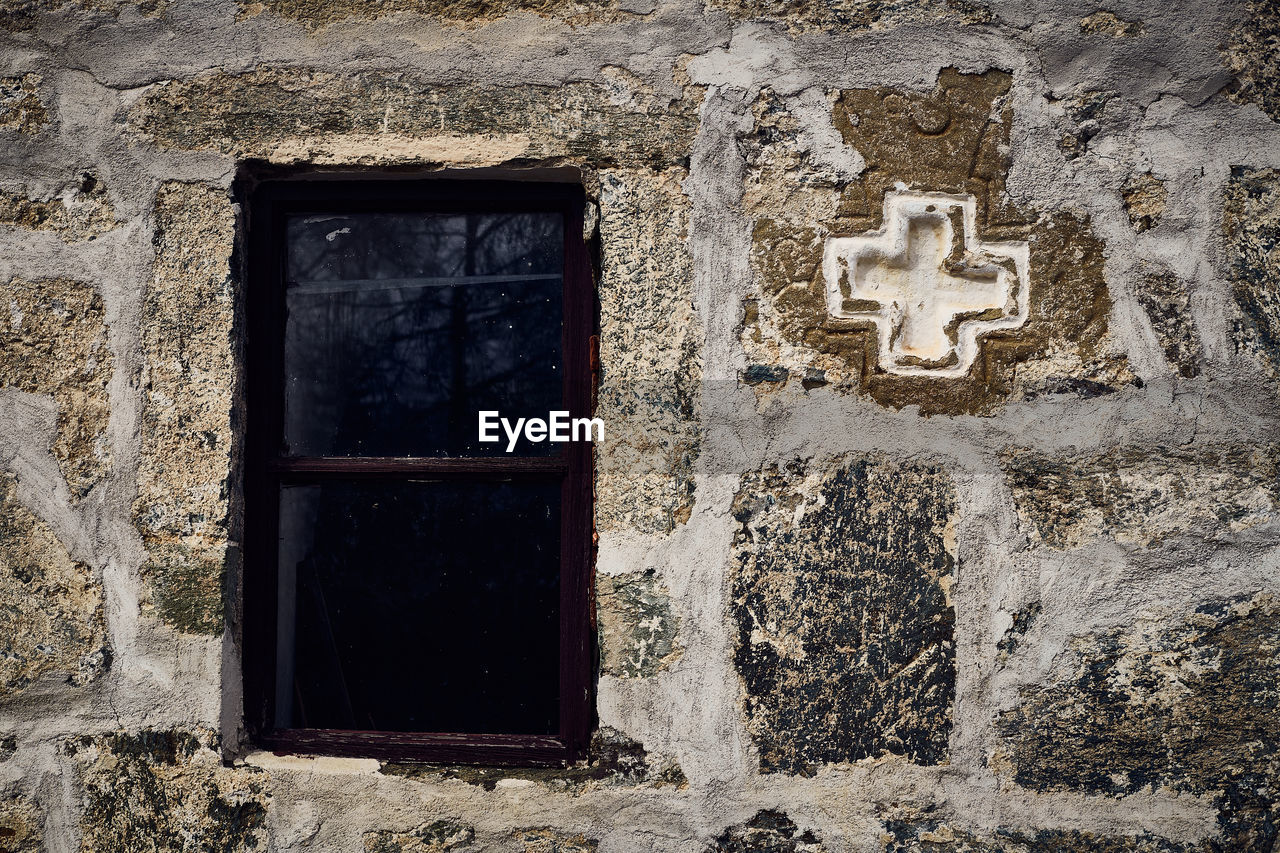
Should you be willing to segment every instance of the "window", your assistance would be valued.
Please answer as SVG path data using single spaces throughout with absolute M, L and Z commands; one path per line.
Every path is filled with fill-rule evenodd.
M 580 756 L 590 727 L 591 638 L 589 609 L 591 457 L 588 443 L 522 442 L 509 454 L 505 443 L 478 443 L 478 412 L 495 409 L 505 418 L 591 415 L 590 340 L 594 315 L 590 265 L 582 234 L 582 188 L 557 183 L 439 180 L 278 180 L 259 183 L 249 198 L 245 591 L 246 717 L 257 742 L 276 750 L 449 762 L 539 764 Z

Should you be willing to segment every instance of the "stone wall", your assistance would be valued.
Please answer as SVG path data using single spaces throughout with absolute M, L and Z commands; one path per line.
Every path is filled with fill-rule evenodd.
M 1268 851 L 1280 843 L 1280 472 L 1280 28 L 1271 0 L 1117 0 L 1105 6 L 1014 0 L 0 0 L 0 851 L 503 851 L 537 853 Z M 351 172 L 567 169 L 583 182 L 596 246 L 601 415 L 608 440 L 596 449 L 596 727 L 588 760 L 567 769 L 444 766 L 267 754 L 245 737 L 241 704 L 241 452 L 244 223 L 237 180 L 263 164 Z

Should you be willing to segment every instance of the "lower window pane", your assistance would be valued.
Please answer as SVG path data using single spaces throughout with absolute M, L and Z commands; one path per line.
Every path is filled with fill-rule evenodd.
M 424 732 L 555 734 L 558 729 L 559 661 L 559 483 L 347 482 L 282 487 L 280 502 L 279 580 L 275 727 Z

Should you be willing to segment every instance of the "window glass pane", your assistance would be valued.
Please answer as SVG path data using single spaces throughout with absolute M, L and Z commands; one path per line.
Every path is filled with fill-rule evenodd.
M 276 724 L 279 728 L 330 728 L 384 731 L 549 734 L 558 732 L 559 650 L 559 487 L 558 483 L 346 482 L 281 487 L 280 509 Z
M 562 313 L 563 217 L 560 213 L 370 214 L 291 216 L 287 224 L 287 261 L 284 442 L 287 453 L 301 455 L 427 456 L 502 455 L 506 445 L 477 442 L 477 411 L 494 409 L 513 422 L 520 417 L 545 417 L 562 403 L 561 324 Z M 555 454 L 561 445 L 520 441 L 516 453 Z

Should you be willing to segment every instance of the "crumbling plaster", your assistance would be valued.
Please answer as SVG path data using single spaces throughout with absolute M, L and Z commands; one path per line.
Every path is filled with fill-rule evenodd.
M 1097 638 L 1152 619 L 1175 636 L 1203 604 L 1278 590 L 1280 529 L 1272 503 L 1244 528 L 1180 531 L 1139 548 L 1101 524 L 1073 533 L 1066 549 L 1041 544 L 1009 475 L 1009 452 L 1105 464 L 1110 455 L 1164 448 L 1192 483 L 1216 481 L 1206 453 L 1251 452 L 1274 440 L 1280 414 L 1276 382 L 1242 333 L 1222 201 L 1233 167 L 1280 168 L 1280 126 L 1248 92 L 1275 79 L 1275 58 L 1250 47 L 1230 60 L 1249 69 L 1249 88 L 1236 87 L 1218 48 L 1265 3 L 1125 0 L 1105 9 L 1140 30 L 1113 32 L 1096 5 L 1065 1 L 889 4 L 870 17 L 843 1 L 840 16 L 776 19 L 778 3 L 624 2 L 572 19 L 597 5 L 526 4 L 466 23 L 426 2 L 344 19 L 319 4 L 255 7 L 229 0 L 75 3 L 0 3 L 0 76 L 38 82 L 24 120 L 0 128 L 0 190 L 38 201 L 57 197 L 88 171 L 104 186 L 115 222 L 86 240 L 52 229 L 0 222 L 0 279 L 88 281 L 98 292 L 114 367 L 108 382 L 110 469 L 78 500 L 56 459 L 58 402 L 47 394 L 0 388 L 0 464 L 16 476 L 15 496 L 100 583 L 110 668 L 81 687 L 54 673 L 0 706 L 0 733 L 15 738 L 0 773 L 24 836 L 38 822 L 46 850 L 71 851 L 112 835 L 111 775 L 241 805 L 258 849 L 356 851 L 400 837 L 423 843 L 434 820 L 458 821 L 480 850 L 749 851 L 748 840 L 830 851 L 907 850 L 917 840 L 946 845 L 1061 831 L 1059 849 L 1181 849 L 1094 844 L 1090 836 L 1145 835 L 1195 847 L 1221 830 L 1212 783 L 1112 791 L 1020 785 L 995 720 L 1015 720 L 1023 696 L 1064 703 Z M 166 260 L 157 239 L 156 193 L 181 187 L 226 205 L 219 228 L 233 229 L 240 154 L 336 164 L 504 165 L 514 156 L 583 168 L 592 198 L 601 199 L 597 158 L 614 156 L 606 134 L 596 150 L 492 144 L 481 117 L 442 141 L 413 126 L 405 136 L 284 140 L 274 151 L 231 136 L 227 145 L 154 145 L 135 119 L 157 93 L 201 77 L 231 80 L 228 110 L 236 110 L 236 77 L 287 68 L 347 79 L 358 73 L 501 96 L 518 87 L 585 87 L 600 109 L 571 116 L 585 123 L 611 111 L 682 122 L 657 163 L 622 163 L 614 219 L 602 215 L 602 364 L 628 426 L 618 481 L 610 486 L 606 456 L 598 571 L 610 575 L 652 572 L 654 594 L 667 596 L 679 654 L 641 672 L 599 677 L 599 721 L 681 769 L 684 785 L 620 776 L 620 783 L 570 786 L 514 774 L 489 786 L 448 775 L 397 774 L 373 761 L 274 757 L 241 740 L 234 558 L 226 612 L 193 627 L 150 610 L 155 589 L 134 507 L 147 488 L 148 289 Z M 806 167 L 850 182 L 865 164 L 834 126 L 831 103 L 841 90 L 881 87 L 928 93 L 944 67 L 975 75 L 993 68 L 1011 73 L 1008 200 L 1031 210 L 1084 215 L 1103 249 L 1110 338 L 1136 382 L 1095 397 L 1068 391 L 1001 403 L 983 415 L 932 416 L 793 380 L 764 390 L 738 381 L 749 364 L 740 339 L 745 301 L 759 295 L 743 188 L 748 168 L 738 142 L 753 129 L 753 107 L 766 87 L 794 118 Z M 795 459 L 827 471 L 855 457 L 944 471 L 954 495 L 954 693 L 946 758 L 926 766 L 889 753 L 821 766 L 809 776 L 760 772 L 733 652 L 734 504 L 752 473 Z M 1153 266 L 1183 282 L 1199 349 L 1197 376 L 1180 375 L 1141 289 Z M 244 841 L 205 810 L 180 812 L 154 796 L 138 803 L 171 830 L 168 850 Z M 1059 144 L 1071 121 L 1063 104 L 1094 91 L 1109 92 L 1084 151 L 1069 160 Z M 1144 174 L 1158 175 L 1168 196 L 1158 222 L 1136 231 L 1123 192 Z M 670 335 L 638 334 L 609 295 L 646 296 L 644 321 Z M 224 379 L 221 428 L 232 442 L 235 384 Z M 1139 530 L 1161 522 L 1137 504 L 1125 518 Z M 640 501 L 628 503 L 633 451 L 640 459 Z M 334 108 L 353 112 L 367 105 L 358 87 Z M 240 274 L 224 244 L 213 240 L 232 283 Z M 659 425 L 654 443 L 646 441 L 648 405 Z M 320 98 L 343 88 L 317 83 Z

